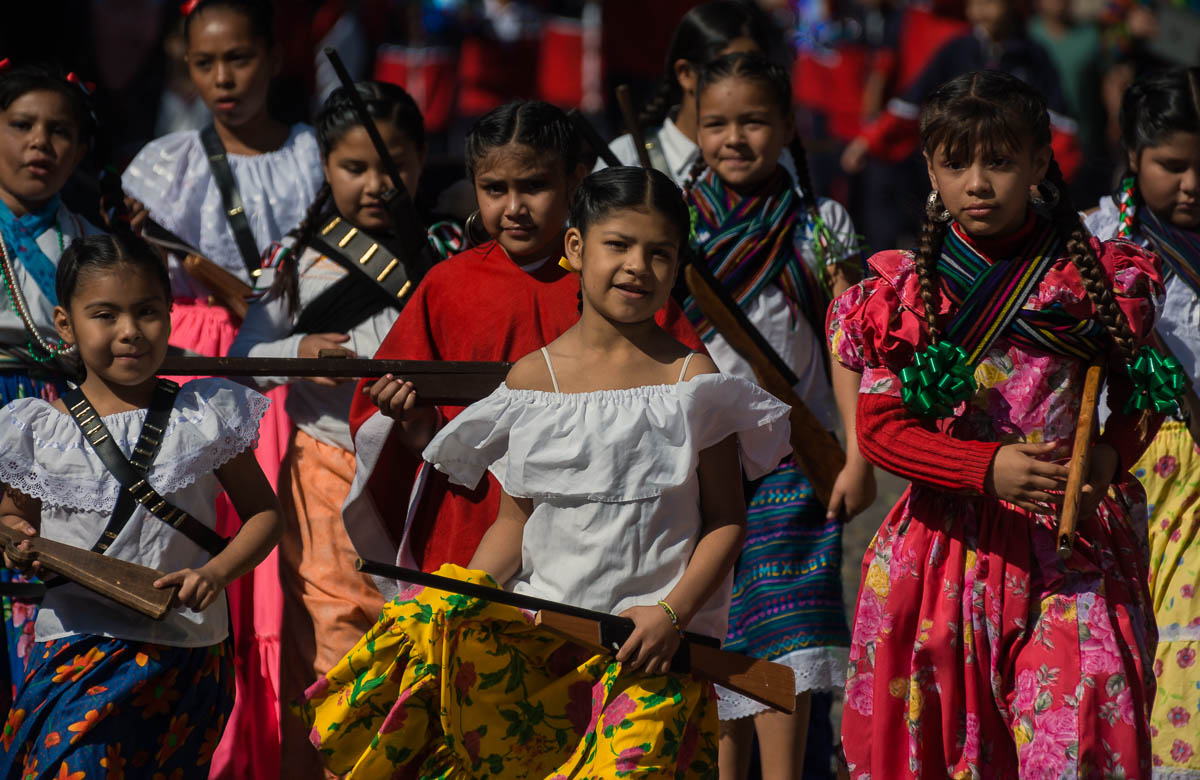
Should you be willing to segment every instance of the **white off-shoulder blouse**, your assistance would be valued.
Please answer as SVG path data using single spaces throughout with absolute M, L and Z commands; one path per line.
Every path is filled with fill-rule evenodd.
M 0 481 L 41 502 L 41 536 L 88 550 L 96 543 L 108 523 L 121 487 L 86 440 L 74 419 L 42 399 L 26 398 L 0 408 Z M 271 402 L 259 393 L 224 379 L 198 379 L 184 384 L 177 395 L 159 451 L 146 478 L 159 494 L 209 527 L 216 527 L 215 500 L 221 488 L 214 471 L 257 442 L 259 422 Z M 38 643 L 76 634 L 90 634 L 183 647 L 207 646 L 222 641 L 228 633 L 226 598 L 223 594 L 207 610 L 174 609 L 162 621 L 153 621 L 74 583 L 50 587 L 38 613 L 34 636 Z M 203 566 L 211 555 L 140 505 L 105 554 L 167 572 Z M 143 409 L 103 416 L 102 421 L 127 458 L 140 435 L 147 411 Z
M 424 458 L 456 483 L 473 488 L 489 470 L 508 494 L 533 501 L 533 510 L 524 528 L 521 568 L 505 589 L 613 614 L 665 598 L 683 574 L 701 534 L 698 467 L 700 452 L 736 433 L 744 471 L 753 479 L 772 471 L 789 450 L 788 407 L 748 380 L 717 374 L 703 374 L 676 384 L 571 394 L 500 387 L 488 397 L 468 408 L 442 429 L 424 452 Z M 731 574 L 688 626 L 689 630 L 723 639 L 726 633 L 731 586 Z M 727 475 L 741 491 L 741 473 Z

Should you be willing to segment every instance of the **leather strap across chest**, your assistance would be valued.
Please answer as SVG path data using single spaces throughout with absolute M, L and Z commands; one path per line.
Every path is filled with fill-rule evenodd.
M 185 511 L 168 502 L 147 481 L 148 472 L 161 446 L 179 386 L 170 380 L 159 379 L 131 459 L 126 459 L 91 403 L 79 388 L 70 389 L 63 398 L 70 414 L 104 465 L 121 485 L 122 489 L 107 526 L 93 547 L 94 552 L 105 552 L 128 522 L 139 503 L 158 519 L 176 529 L 213 556 L 219 554 L 227 544 L 227 540 Z
M 204 149 L 225 210 L 225 215 L 250 279 L 253 279 L 260 266 L 260 253 L 244 210 L 244 203 L 238 189 L 236 180 L 228 160 L 226 150 L 213 125 L 209 125 L 200 131 L 200 139 Z

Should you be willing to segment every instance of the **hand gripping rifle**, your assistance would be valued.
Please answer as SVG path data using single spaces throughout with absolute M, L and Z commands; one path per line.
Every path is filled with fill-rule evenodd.
M 163 619 L 179 587 L 155 588 L 153 584 L 164 572 L 70 545 L 37 536 L 30 537 L 14 529 L 0 525 L 0 545 L 14 563 L 25 565 L 38 561 L 44 570 L 52 572 L 155 620 Z M 29 550 L 23 550 L 17 546 L 23 541 L 29 541 Z
M 608 614 L 397 566 L 361 559 L 356 561 L 356 569 L 366 574 L 397 580 L 535 612 L 535 624 L 597 654 L 615 654 L 635 628 L 632 620 Z M 779 711 L 794 713 L 796 701 L 794 670 L 787 666 L 722 650 L 717 639 L 686 631 L 671 666 L 672 673 L 690 673 L 740 693 Z
M 747 317 L 742 309 L 705 263 L 694 258 L 684 269 L 684 277 L 689 291 L 705 318 L 750 365 L 760 385 L 771 394 L 790 406 L 790 440 L 797 464 L 812 485 L 814 493 L 823 506 L 828 506 L 836 479 L 845 464 L 845 452 L 834 436 L 825 428 L 793 389 L 800 379 Z M 628 89 L 619 87 L 617 93 L 626 126 L 638 151 L 642 167 L 649 167 L 649 157 L 640 128 L 637 123 Z
M 375 122 L 335 48 L 326 46 L 324 52 L 337 75 L 354 111 L 367 134 L 391 183 L 390 187 L 381 197 L 397 243 L 397 258 L 401 260 L 400 267 L 394 270 L 405 273 L 412 290 L 437 259 L 436 251 L 429 242 L 427 229 L 421 221 L 413 203 L 403 184 L 398 167 L 390 155 Z

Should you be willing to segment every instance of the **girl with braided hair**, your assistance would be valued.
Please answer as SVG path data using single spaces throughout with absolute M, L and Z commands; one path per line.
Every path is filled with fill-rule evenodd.
M 316 358 L 327 348 L 364 356 L 373 356 L 397 317 L 405 301 L 375 279 L 396 258 L 416 268 L 395 241 L 381 195 L 393 185 L 344 87 L 331 93 L 314 121 L 326 180 L 297 229 L 267 249 L 261 283 L 270 283 L 269 292 L 251 307 L 229 353 L 234 356 Z M 354 571 L 355 554 L 340 515 L 354 472 L 354 449 L 348 425 L 354 382 L 324 378 L 293 382 L 285 377 L 261 377 L 254 380 L 261 391 L 289 383 L 286 410 L 295 426 L 280 471 L 279 489 L 287 531 L 280 547 L 280 578 L 283 591 L 282 644 L 289 650 L 281 655 L 279 689 L 282 702 L 297 698 L 314 678 L 328 671 L 375 621 L 385 601 L 369 578 Z M 355 86 L 401 174 L 401 185 L 414 199 L 426 154 L 425 130 L 419 107 L 400 86 L 365 81 Z M 285 711 L 282 724 L 281 775 L 291 778 L 322 777 L 319 760 L 300 721 Z M 456 227 L 443 222 L 441 231 L 457 242 L 460 236 Z M 397 292 L 404 281 L 395 269 Z
M 833 745 L 829 714 L 833 691 L 843 683 L 850 634 L 844 616 L 840 573 L 842 523 L 868 507 L 876 496 L 872 467 L 860 456 L 852 433 L 859 377 L 839 365 L 830 366 L 822 340 L 823 319 L 830 298 L 859 280 L 860 262 L 852 222 L 841 204 L 816 196 L 808 175 L 807 158 L 794 130 L 790 80 L 785 70 L 760 54 L 723 55 L 700 70 L 697 81 L 698 140 L 702 154 L 693 167 L 686 188 L 695 218 L 695 241 L 700 257 L 797 377 L 796 393 L 830 431 L 835 428 L 839 413 L 850 438 L 847 464 L 836 481 L 828 508 L 822 506 L 791 453 L 763 480 L 747 486 L 747 537 L 736 566 L 727 648 L 793 666 L 799 703 L 797 715 L 780 715 L 736 693 L 721 691 L 720 712 L 723 723 L 721 758 L 724 777 L 746 777 L 753 738 L 759 738 L 765 778 L 787 777 L 805 763 L 806 723 L 810 716 L 813 749 Z M 704 318 L 692 300 L 683 306 L 722 371 L 754 380 L 754 370 Z M 784 149 L 791 148 L 798 175 L 795 179 L 780 163 Z M 830 766 L 828 751 L 816 763 Z
M 697 144 L 696 85 L 698 73 L 707 63 L 725 54 L 744 52 L 770 52 L 775 50 L 771 21 L 756 3 L 743 0 L 714 0 L 695 7 L 681 19 L 672 36 L 665 62 L 663 76 L 656 93 L 638 117 L 638 123 L 643 131 L 652 166 L 666 174 L 682 187 L 694 163 L 701 158 Z M 627 133 L 612 141 L 610 148 L 623 165 L 639 166 L 639 158 L 631 135 Z M 785 151 L 783 165 L 794 174 L 792 159 Z M 594 171 L 607 167 L 603 160 L 597 160 Z
M 1141 76 L 1124 92 L 1120 114 L 1123 143 L 1128 155 L 1126 173 L 1117 192 L 1087 218 L 1087 227 L 1099 238 L 1128 238 L 1157 253 L 1164 266 L 1166 297 L 1155 331 L 1158 338 L 1180 362 L 1194 386 L 1200 378 L 1200 69 L 1177 68 Z M 1192 598 L 1200 583 L 1196 538 L 1200 527 L 1200 509 L 1195 504 L 1196 491 L 1200 489 L 1200 454 L 1195 439 L 1200 412 L 1193 404 L 1190 413 L 1191 433 L 1183 420 L 1168 420 L 1132 471 L 1146 487 L 1150 517 L 1150 588 L 1159 635 L 1154 667 L 1158 687 L 1151 716 L 1154 771 L 1175 772 L 1185 776 L 1200 775 L 1200 743 L 1192 720 L 1200 716 L 1196 693 L 1200 678 L 1193 660 L 1200 647 L 1200 628 Z
M 1088 235 L 1071 205 L 1050 146 L 1050 122 L 1042 95 L 1007 73 L 977 70 L 937 88 L 923 109 L 920 133 L 932 188 L 917 251 L 885 251 L 869 259 L 874 275 L 838 298 L 829 310 L 828 329 L 833 352 L 845 366 L 864 372 L 858 404 L 858 442 L 868 460 L 912 481 L 865 556 L 852 640 L 843 719 L 844 745 L 852 777 L 1043 777 L 1150 776 L 1149 725 L 1155 628 L 1148 594 L 1145 500 L 1140 484 L 1128 474 L 1161 423 L 1152 386 L 1141 369 L 1158 358 L 1146 352 L 1163 283 L 1156 259 L 1128 241 L 1097 242 Z M 1057 551 L 1056 529 L 1087 364 L 1097 355 L 1107 355 L 1108 423 L 1094 445 L 1082 495 L 1077 542 L 1064 558 Z

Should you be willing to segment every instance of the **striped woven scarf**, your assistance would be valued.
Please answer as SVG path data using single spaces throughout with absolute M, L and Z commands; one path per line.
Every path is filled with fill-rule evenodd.
M 1019 346 L 1087 360 L 1102 348 L 1105 332 L 1103 326 L 1095 319 L 1080 320 L 1058 306 L 1039 310 L 1027 310 L 1024 306 L 1060 253 L 1062 242 L 1050 221 L 1039 218 L 1028 238 L 1010 258 L 988 258 L 968 241 L 957 223 L 952 224 L 945 238 L 938 268 L 943 290 L 953 303 L 956 312 L 946 329 L 946 338 L 966 351 L 969 365 L 978 365 L 994 342 L 1003 334 Z
M 805 230 L 805 212 L 786 169 L 777 167 L 774 175 L 753 195 L 741 196 L 726 187 L 710 168 L 695 184 L 688 195 L 696 213 L 695 240 L 704 261 L 743 309 L 769 284 L 777 281 L 794 310 L 799 310 L 818 334 L 823 332 L 823 319 L 830 298 L 800 253 L 803 236 L 797 236 L 797 230 Z M 704 341 L 710 341 L 715 332 L 690 296 L 684 302 L 684 312 Z
M 1200 297 L 1200 235 L 1195 231 L 1185 230 L 1160 220 L 1149 208 L 1141 208 L 1138 213 L 1142 232 L 1152 243 L 1156 251 L 1172 272 L 1185 282 L 1196 295 Z

